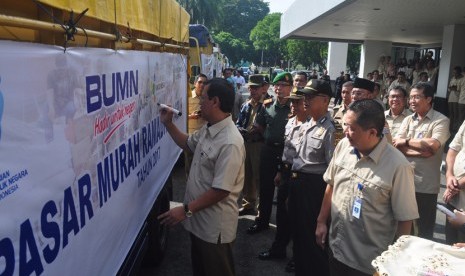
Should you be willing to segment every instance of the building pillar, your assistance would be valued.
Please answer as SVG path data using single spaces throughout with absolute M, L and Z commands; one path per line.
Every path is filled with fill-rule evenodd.
M 437 87 L 436 97 L 445 99 L 447 95 L 447 89 L 450 78 L 452 77 L 453 69 L 456 65 L 462 67 L 465 66 L 465 25 L 448 25 L 443 27 L 442 53 L 439 67 L 439 71 Z
M 380 56 L 390 56 L 392 48 L 392 42 L 386 41 L 374 41 L 366 40 L 362 45 L 361 51 L 360 70 L 358 76 L 366 79 L 366 73 L 374 71 L 372 70 L 378 69 L 379 62 Z
M 345 72 L 347 67 L 348 43 L 333 42 L 329 42 L 328 49 L 328 73 L 333 80 L 340 76 L 340 72 L 343 71 Z

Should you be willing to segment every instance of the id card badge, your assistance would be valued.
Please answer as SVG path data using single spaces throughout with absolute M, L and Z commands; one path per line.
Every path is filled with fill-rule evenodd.
M 352 216 L 358 219 L 360 219 L 360 216 L 362 204 L 362 199 L 359 197 L 355 197 L 353 205 Z

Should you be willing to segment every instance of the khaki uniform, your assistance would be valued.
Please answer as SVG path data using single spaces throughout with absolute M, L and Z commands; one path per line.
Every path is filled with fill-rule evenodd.
M 200 110 L 200 98 L 196 95 L 195 90 L 192 90 L 192 97 L 188 99 L 188 114 L 191 114 L 195 112 L 199 112 Z M 200 129 L 206 122 L 202 117 L 197 118 L 199 119 L 188 119 L 188 134 L 191 134 Z
M 420 218 L 417 222 L 418 226 L 418 235 L 423 238 L 432 239 L 436 217 L 436 211 L 437 195 L 440 189 L 440 167 L 442 162 L 442 158 L 444 146 L 450 135 L 449 130 L 449 119 L 440 113 L 431 108 L 423 119 L 420 121 L 416 113 L 406 117 L 403 121 L 398 132 L 397 137 L 402 138 L 410 138 L 414 139 L 429 138 L 435 138 L 441 145 L 434 155 L 428 158 L 406 156 L 414 167 L 415 177 L 415 189 L 418 207 L 420 214 Z
M 407 116 L 412 114 L 412 113 L 409 109 L 405 108 L 404 108 L 403 112 L 396 117 L 395 118 L 390 114 L 392 114 L 390 109 L 385 111 L 385 116 L 387 124 L 388 123 L 390 131 L 392 137 L 396 137 L 401 124 L 402 124 L 403 119 Z
M 334 107 L 333 111 L 334 109 L 333 119 L 338 122 L 342 127 L 343 124 L 343 117 L 346 112 L 347 112 L 348 108 L 346 108 L 344 104 Z
M 455 159 L 453 170 L 454 175 L 458 180 L 462 179 L 465 175 L 465 122 L 463 122 L 457 133 L 452 141 L 449 145 L 449 149 L 453 149 L 458 153 Z M 446 221 L 446 240 L 448 244 L 459 242 L 465 242 L 465 233 L 458 229 L 451 227 Z M 455 207 L 460 209 L 465 210 L 465 189 L 461 189 L 459 193 L 452 198 L 449 203 Z
M 330 230 L 329 235 L 329 242 L 334 258 L 348 266 L 368 274 L 374 274 L 374 269 L 371 265 L 372 260 L 386 250 L 394 240 L 398 221 L 408 221 L 418 218 L 418 212 L 415 200 L 413 177 L 413 169 L 401 152 L 388 144 L 385 137 L 380 142 L 369 155 L 361 158 L 357 150 L 352 147 L 347 139 L 343 139 L 337 146 L 330 164 L 324 175 L 324 180 L 333 187 Z M 361 199 L 359 218 L 354 217 L 353 207 L 357 197 Z
M 415 171 L 415 191 L 421 193 L 438 194 L 440 189 L 440 173 L 439 169 L 441 165 L 444 145 L 450 136 L 449 130 L 449 119 L 440 113 L 431 108 L 421 122 L 415 114 L 409 115 L 403 120 L 396 137 L 403 138 L 419 139 L 424 138 L 434 138 L 441 144 L 441 148 L 437 150 L 435 155 L 429 158 L 415 157 L 407 157 L 414 167 Z
M 184 228 L 195 236 L 206 242 L 215 244 L 222 243 L 230 243 L 235 240 L 238 221 L 238 211 L 237 202 L 239 194 L 243 188 L 245 151 L 242 137 L 229 116 L 221 121 L 209 127 L 203 126 L 200 130 L 189 136 L 187 143 L 188 147 L 194 152 L 194 157 L 191 170 L 187 182 L 184 203 L 188 203 L 194 200 L 212 188 L 220 189 L 230 192 L 228 196 L 214 205 L 196 212 L 193 216 L 183 221 Z
M 246 151 L 244 187 L 242 193 L 242 208 L 247 209 L 255 209 L 257 198 L 257 191 L 259 187 L 259 180 L 260 153 L 263 142 L 263 137 L 258 131 L 254 131 L 253 126 L 257 115 L 263 107 L 262 103 L 259 102 L 254 105 L 252 101 L 250 100 L 242 105 L 236 124 L 240 131 L 243 137 Z
M 450 128 L 452 132 L 456 132 L 465 118 L 465 77 L 461 76 L 460 78 L 452 77 L 449 83 L 448 94 L 448 108 L 450 121 L 451 123 Z M 456 86 L 456 89 L 454 90 L 451 89 L 452 86 Z
M 195 112 L 200 112 L 200 98 L 196 95 L 195 90 L 195 89 L 191 91 L 192 95 L 188 100 L 188 114 L 191 114 Z M 206 125 L 206 121 L 200 116 L 199 118 L 195 119 L 186 119 L 189 121 L 187 122 L 188 128 L 188 134 L 192 134 L 196 131 L 200 129 L 205 123 Z M 184 151 L 185 169 L 186 176 L 190 175 L 189 174 L 190 169 L 193 157 L 193 153 L 189 151 Z

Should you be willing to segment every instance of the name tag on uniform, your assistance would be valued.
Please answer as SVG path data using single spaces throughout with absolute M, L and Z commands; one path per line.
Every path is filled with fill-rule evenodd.
M 352 216 L 358 219 L 360 218 L 361 209 L 362 205 L 362 201 L 360 197 L 355 197 L 353 205 Z

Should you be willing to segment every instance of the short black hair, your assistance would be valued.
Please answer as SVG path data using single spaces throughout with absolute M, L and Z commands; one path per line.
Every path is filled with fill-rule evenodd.
M 202 73 L 198 75 L 195 77 L 195 82 L 197 82 L 200 77 L 201 79 L 201 77 L 206 79 L 207 81 L 208 79 L 208 77 L 204 74 Z
M 406 76 L 405 72 L 401 71 L 400 70 L 397 74 L 398 75 L 406 77 L 404 76 Z
M 377 136 L 380 137 L 383 135 L 383 131 L 385 124 L 385 117 L 384 110 L 380 103 L 374 100 L 370 99 L 365 99 L 363 100 L 359 100 L 351 103 L 348 108 L 355 113 L 357 117 L 356 122 L 362 129 L 367 130 L 374 127 L 377 131 Z
M 461 74 L 462 72 L 462 68 L 460 66 L 456 66 L 455 65 L 454 70 L 458 72 L 457 73 Z
M 306 72 L 302 71 L 297 71 L 295 75 L 301 75 L 305 77 L 305 80 L 308 80 L 308 76 Z
M 407 97 L 407 92 L 405 88 L 401 86 L 395 86 L 394 88 L 389 91 L 388 96 L 390 92 L 394 90 L 395 91 L 401 91 L 403 95 L 403 97 Z
M 411 90 L 415 89 L 420 90 L 422 90 L 423 94 L 426 97 L 424 98 L 432 97 L 430 98 L 434 99 L 434 89 L 432 85 L 426 82 L 419 82 L 417 83 L 411 87 Z M 434 101 L 431 101 L 431 105 L 433 102 Z
M 235 98 L 235 93 L 233 88 L 229 85 L 228 81 L 222 78 L 214 78 L 207 81 L 206 86 L 208 86 L 207 95 L 210 100 L 214 97 L 218 97 L 220 104 L 220 108 L 223 112 L 227 113 L 231 113 L 233 109 Z

